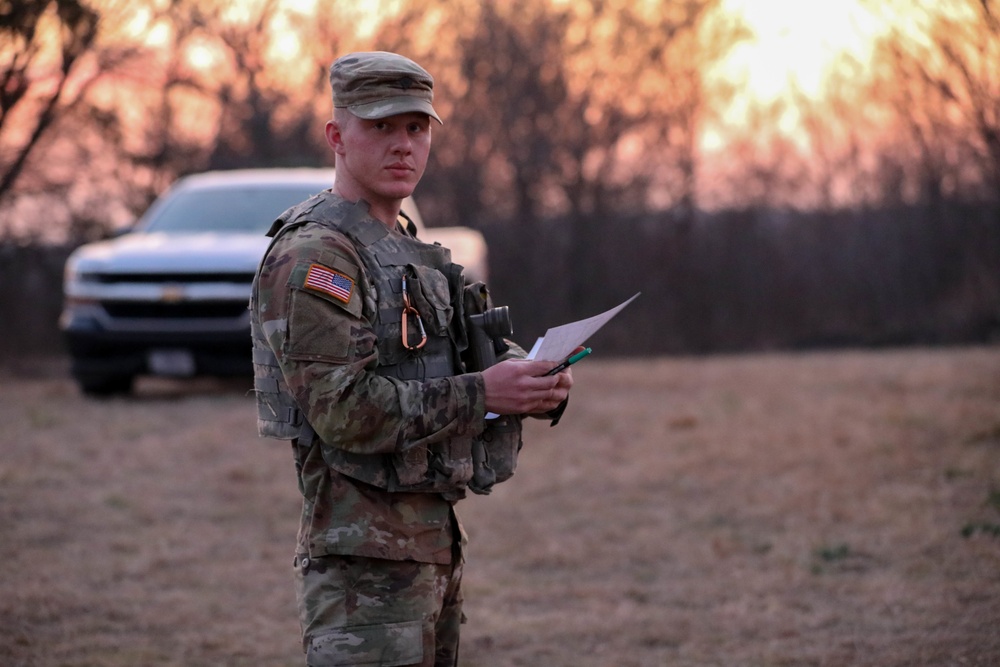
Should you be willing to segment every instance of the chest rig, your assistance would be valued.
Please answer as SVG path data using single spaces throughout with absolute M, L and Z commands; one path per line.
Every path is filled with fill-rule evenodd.
M 461 267 L 451 262 L 449 249 L 423 243 L 409 235 L 392 233 L 385 225 L 369 216 L 366 202 L 346 206 L 341 198 L 325 193 L 285 213 L 272 230 L 275 239 L 307 223 L 317 223 L 338 230 L 351 240 L 363 263 L 374 299 L 374 312 L 367 305 L 364 312 L 376 332 L 379 362 L 373 373 L 398 380 L 427 380 L 463 373 L 462 352 L 469 346 L 465 320 L 467 305 L 476 308 L 464 283 Z M 460 497 L 467 486 L 477 493 L 488 493 L 494 483 L 511 477 L 520 447 L 520 418 L 504 417 L 487 425 L 486 432 L 478 438 L 431 436 L 406 451 L 389 455 L 358 455 L 334 446 L 323 447 L 323 458 L 330 467 L 350 477 L 387 490 L 443 493 L 450 497 Z M 256 318 L 252 318 L 255 388 L 258 404 L 258 429 L 261 436 L 295 440 L 296 449 L 311 447 L 316 436 L 286 386 L 276 359 Z M 419 313 L 419 319 L 410 322 L 410 347 L 403 344 L 403 325 L 413 308 Z M 258 294 L 255 280 L 251 306 Z M 425 335 L 422 345 L 415 345 Z

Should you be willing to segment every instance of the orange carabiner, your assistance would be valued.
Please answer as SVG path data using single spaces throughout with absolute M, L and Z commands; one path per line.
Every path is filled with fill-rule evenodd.
M 421 348 L 425 345 L 427 338 L 425 327 L 419 312 L 416 308 L 411 305 L 409 298 L 406 275 L 402 279 L 402 293 L 404 305 L 401 318 L 401 335 L 403 347 L 409 350 L 416 350 Z M 408 327 L 408 320 L 410 316 L 415 316 L 419 328 L 420 340 L 416 345 L 409 344 Z

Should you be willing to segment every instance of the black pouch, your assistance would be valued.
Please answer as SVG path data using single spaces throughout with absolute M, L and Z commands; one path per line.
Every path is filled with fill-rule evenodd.
M 473 475 L 467 487 L 474 493 L 482 495 L 489 494 L 495 484 L 505 481 L 513 475 L 516 468 L 518 455 L 522 445 L 522 417 L 518 415 L 503 415 L 487 421 L 485 430 L 472 444 Z M 488 291 L 483 283 L 479 282 L 466 287 L 464 293 L 464 316 L 478 315 L 493 307 L 492 301 Z M 512 346 L 513 350 L 521 351 L 516 346 Z
M 473 493 L 484 495 L 489 494 L 495 484 L 505 481 L 513 475 L 516 468 L 518 455 L 522 445 L 522 418 L 517 415 L 503 415 L 487 422 L 486 430 L 472 444 L 473 476 L 468 486 Z

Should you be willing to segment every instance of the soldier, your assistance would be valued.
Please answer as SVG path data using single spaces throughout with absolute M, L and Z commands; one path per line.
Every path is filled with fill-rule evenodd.
M 335 155 L 337 175 L 332 188 L 285 212 L 271 229 L 272 243 L 257 272 L 251 302 L 256 391 L 261 435 L 291 439 L 303 505 L 294 564 L 302 637 L 308 665 L 457 665 L 464 533 L 453 507 L 468 488 L 481 494 L 512 474 L 520 444 L 520 419 L 523 414 L 558 419 L 573 383 L 569 371 L 547 375 L 551 362 L 522 360 L 523 350 L 496 340 L 500 362 L 485 368 L 470 368 L 470 317 L 495 312 L 483 284 L 465 286 L 460 266 L 451 263 L 448 250 L 416 241 L 412 224 L 399 208 L 423 175 L 431 144 L 431 122 L 442 122 L 432 106 L 433 78 L 415 62 L 393 53 L 375 52 L 344 55 L 329 68 L 335 111 L 324 132 Z

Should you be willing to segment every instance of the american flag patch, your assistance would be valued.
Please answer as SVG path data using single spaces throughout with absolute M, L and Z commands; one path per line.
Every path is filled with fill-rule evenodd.
M 304 287 L 322 292 L 330 295 L 345 303 L 350 302 L 355 282 L 343 274 L 318 264 L 312 264 L 309 269 L 304 282 Z

